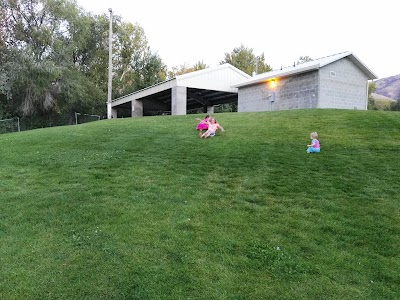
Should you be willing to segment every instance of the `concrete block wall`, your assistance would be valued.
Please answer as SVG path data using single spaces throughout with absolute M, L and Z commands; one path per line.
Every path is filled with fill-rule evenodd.
M 238 95 L 238 112 L 252 112 L 259 111 L 282 110 L 293 109 L 316 108 L 318 105 L 318 71 L 311 71 L 309 72 L 295 75 L 284 78 L 277 78 L 277 86 L 275 89 L 271 89 L 267 83 L 260 84 L 239 88 Z
M 368 79 L 366 75 L 348 58 L 344 58 L 335 62 L 325 66 L 320 69 L 320 96 L 318 108 L 358 109 L 365 110 L 367 109 L 368 97 L 367 85 Z
M 271 110 L 271 105 L 268 100 L 269 92 L 268 88 L 266 84 L 258 84 L 250 86 L 243 87 L 238 89 L 238 112 L 247 112 L 266 111 Z
M 284 78 L 280 80 L 278 78 L 278 85 L 276 105 L 276 110 L 299 109 L 312 108 L 316 108 L 318 104 L 318 71 L 312 71 L 310 72 L 304 73 Z

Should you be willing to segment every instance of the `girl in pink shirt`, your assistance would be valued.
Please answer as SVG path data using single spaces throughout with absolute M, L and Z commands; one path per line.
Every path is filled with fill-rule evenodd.
M 196 120 L 200 121 L 197 126 L 196 129 L 197 130 L 201 131 L 202 132 L 203 130 L 207 130 L 208 128 L 207 122 L 209 121 L 210 117 L 209 115 L 206 115 L 204 119 L 202 119 L 196 118 Z
M 318 135 L 317 132 L 313 132 L 310 134 L 311 144 L 307 145 L 308 148 L 307 148 L 306 152 L 309 153 L 319 153 L 320 151 L 320 144 L 318 139 Z
M 211 137 L 215 136 L 217 129 L 219 129 L 223 132 L 225 131 L 223 127 L 218 123 L 217 122 L 215 118 L 211 118 L 207 123 L 208 124 L 208 128 L 206 132 L 204 133 L 200 133 L 200 137 L 203 138 Z

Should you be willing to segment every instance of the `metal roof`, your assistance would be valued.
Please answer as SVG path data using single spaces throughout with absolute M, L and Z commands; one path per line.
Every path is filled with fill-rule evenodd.
M 140 99 L 144 97 L 170 89 L 175 86 L 184 86 L 190 88 L 228 92 L 233 93 L 237 93 L 237 89 L 232 86 L 233 83 L 240 82 L 244 79 L 250 78 L 251 76 L 226 62 L 225 64 L 200 70 L 176 76 L 176 77 L 159 83 L 126 95 L 112 100 L 112 106 L 116 106 L 135 99 Z
M 215 72 L 216 70 L 225 69 L 227 68 L 231 70 L 240 74 L 245 77 L 251 77 L 248 74 L 235 67 L 228 63 L 226 63 L 213 67 L 211 67 L 199 70 L 192 72 L 187 73 L 179 75 L 176 76 L 177 79 L 183 79 L 193 77 L 200 76 L 207 73 Z
M 178 86 L 187 87 L 187 109 L 189 110 L 204 106 L 210 106 L 237 101 L 237 88 L 233 87 L 232 85 L 242 81 L 251 77 L 251 76 L 227 63 L 219 66 L 204 69 L 176 76 L 176 77 L 118 98 L 112 100 L 112 107 L 126 109 L 130 110 L 130 102 L 134 100 L 141 100 L 143 103 L 143 109 L 147 111 L 154 110 L 171 110 L 171 89 Z
M 360 70 L 368 76 L 368 79 L 378 79 L 377 75 L 372 72 L 362 61 L 351 52 L 348 51 L 324 57 L 300 64 L 284 68 L 280 70 L 276 70 L 256 75 L 240 83 L 236 84 L 232 86 L 237 88 L 260 83 L 272 78 L 276 78 L 288 76 L 307 72 L 318 69 L 346 57 L 350 59 Z

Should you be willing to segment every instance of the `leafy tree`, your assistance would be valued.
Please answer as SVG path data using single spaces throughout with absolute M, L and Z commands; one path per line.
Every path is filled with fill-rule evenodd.
M 296 64 L 298 65 L 304 63 L 309 62 L 314 60 L 311 57 L 307 56 L 300 56 L 299 59 Z
M 195 64 L 196 65 L 191 66 L 191 67 L 185 64 L 179 66 L 181 67 L 177 68 L 179 67 L 172 67 L 172 70 L 168 72 L 168 78 L 174 78 L 178 75 L 180 75 L 196 71 L 208 68 L 210 66 L 208 66 L 202 61 L 200 61 Z
M 6 41 L 9 46 L 17 47 L 20 49 L 29 50 L 35 61 L 40 61 L 45 59 L 51 54 L 53 44 L 57 38 L 61 38 L 67 35 L 67 18 L 72 15 L 77 13 L 75 3 L 69 0 L 5 0 L 5 13 L 7 17 L 6 25 Z
M 258 56 L 253 53 L 253 49 L 250 49 L 242 45 L 240 47 L 234 48 L 231 53 L 225 53 L 225 57 L 224 60 L 220 61 L 220 64 L 228 63 L 236 67 L 246 73 L 250 75 L 254 72 L 259 73 L 263 73 L 271 71 L 272 69 L 265 61 L 264 53 Z
M 396 111 L 400 111 L 400 99 L 396 101 L 391 104 L 390 110 Z
M 113 86 L 115 91 L 114 95 L 119 96 L 145 88 L 165 80 L 167 76 L 166 68 L 158 54 L 152 53 L 143 29 L 139 24 L 134 24 L 123 22 L 120 20 L 116 22 L 115 39 L 113 50 L 113 67 L 114 75 Z
M 5 2 L 1 1 L 0 4 L 0 53 L 2 53 L 5 49 L 6 28 L 7 20 L 6 9 Z
M 5 0 L 0 2 L 0 63 L 0 114 L 45 115 L 51 113 L 66 113 L 76 111 L 82 111 L 100 114 L 105 113 L 106 107 L 105 103 L 108 78 L 108 41 L 109 19 L 107 15 L 91 15 L 80 9 L 74 0 Z M 166 68 L 157 54 L 152 54 L 143 30 L 140 26 L 122 22 L 120 16 L 113 16 L 113 85 L 117 96 L 149 86 L 164 80 L 166 76 Z
M 62 100 L 61 96 L 65 85 L 65 81 L 72 80 L 67 74 L 72 74 L 68 70 L 73 67 L 72 61 L 66 59 L 69 48 L 68 40 L 71 35 L 68 29 L 71 19 L 79 17 L 79 13 L 74 2 L 66 0 L 45 0 L 41 1 L 17 0 L 7 0 L 4 5 L 7 20 L 4 25 L 6 34 L 5 39 L 6 46 L 13 59 L 6 62 L 3 67 L 8 78 L 12 93 L 6 96 L 13 99 L 14 107 L 18 106 L 18 110 L 24 115 L 37 114 L 46 114 L 52 112 L 59 112 Z
M 7 71 L 6 65 L 9 60 L 11 60 L 9 53 L 6 47 L 5 40 L 5 24 L 6 18 L 4 6 L 4 2 L 0 2 L 0 119 L 9 117 L 8 113 L 11 95 L 11 87 L 9 78 L 10 74 Z
M 367 109 L 370 110 L 376 110 L 377 108 L 375 102 L 375 101 L 372 96 L 372 94 L 375 90 L 376 88 L 376 84 L 374 82 L 370 82 L 368 86 L 368 102 Z
M 80 13 L 79 15 L 69 21 L 69 35 L 61 45 L 62 49 L 58 48 L 56 52 L 59 56 L 59 63 L 67 62 L 72 64 L 76 68 L 94 81 L 99 88 L 106 92 L 108 80 L 108 41 L 109 19 L 105 14 L 97 16 L 93 16 L 89 14 Z M 115 19 L 119 18 L 115 15 Z

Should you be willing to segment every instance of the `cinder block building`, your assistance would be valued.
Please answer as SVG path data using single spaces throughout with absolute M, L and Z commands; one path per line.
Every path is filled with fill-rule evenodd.
M 231 86 L 238 89 L 238 112 L 268 111 L 294 109 L 319 108 L 356 109 L 366 110 L 368 102 L 368 80 L 378 79 L 376 75 L 358 58 L 351 52 L 344 52 L 278 70 L 257 75 Z

